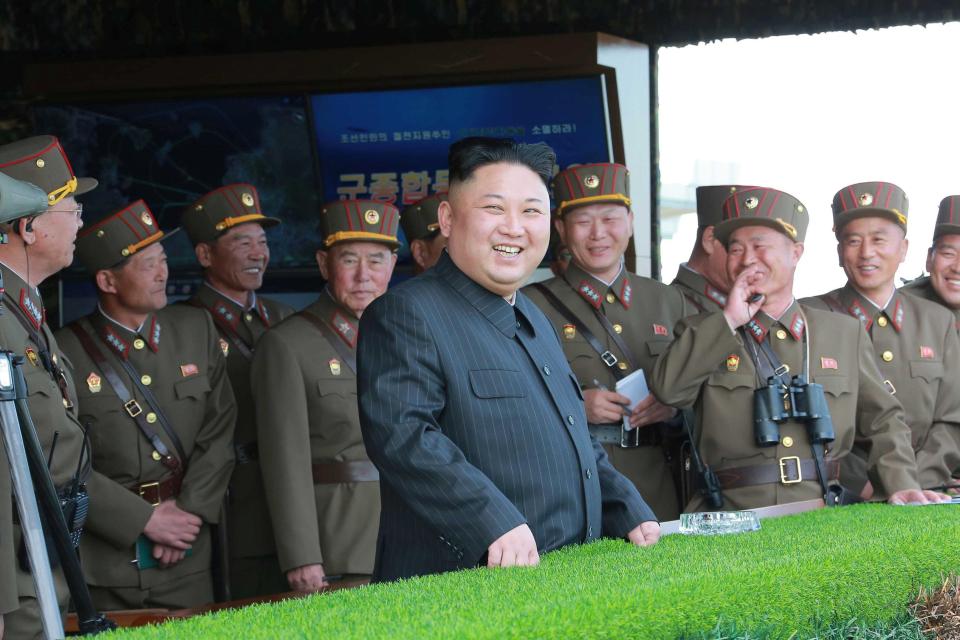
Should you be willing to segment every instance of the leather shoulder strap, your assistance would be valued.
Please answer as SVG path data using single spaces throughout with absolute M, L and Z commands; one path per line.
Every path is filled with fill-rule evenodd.
M 81 326 L 81 322 L 70 324 L 70 328 L 86 353 L 94 362 L 103 374 L 109 384 L 122 403 L 126 412 L 134 421 L 141 432 L 161 457 L 161 462 L 170 469 L 175 471 L 181 468 L 181 463 L 169 450 L 146 420 L 142 408 L 130 392 L 113 366 L 96 344 L 91 333 Z
M 564 304 L 561 299 L 540 281 L 531 285 L 543 294 L 548 303 L 560 313 L 568 323 L 573 324 L 595 352 L 599 355 L 601 360 L 618 380 L 624 378 L 626 374 L 617 367 L 618 359 L 615 354 L 609 351 L 581 321 L 571 309 Z M 629 358 L 625 352 L 625 357 Z
M 335 333 L 329 325 L 320 318 L 311 312 L 304 310 L 299 314 L 317 327 L 341 358 L 355 375 L 357 370 L 355 354 L 351 351 Z

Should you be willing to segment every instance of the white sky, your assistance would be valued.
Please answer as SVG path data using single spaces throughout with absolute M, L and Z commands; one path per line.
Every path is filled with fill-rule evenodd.
M 960 192 L 960 115 L 960 84 L 956 77 L 960 53 L 960 22 L 942 25 L 720 42 L 659 50 L 660 166 L 662 184 L 679 185 L 727 181 L 778 188 L 799 198 L 811 212 L 805 255 L 798 271 L 795 292 L 798 297 L 825 292 L 846 282 L 836 258 L 836 242 L 831 230 L 831 204 L 834 193 L 848 184 L 874 180 L 891 181 L 905 190 L 910 201 L 908 238 L 912 241 L 906 262 L 897 275 L 908 279 L 921 274 L 940 199 Z M 679 263 L 687 259 L 696 233 L 695 215 L 685 215 L 674 237 L 661 243 L 663 280 L 672 281 Z M 710 175 L 710 166 L 727 171 L 722 180 Z

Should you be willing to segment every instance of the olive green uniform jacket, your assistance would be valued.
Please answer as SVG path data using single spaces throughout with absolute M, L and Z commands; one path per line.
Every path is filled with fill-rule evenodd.
M 775 354 L 794 372 L 803 371 L 805 332 L 809 345 L 809 374 L 812 381 L 822 385 L 835 429 L 835 441 L 827 447 L 827 457 L 841 460 L 850 453 L 856 439 L 869 444 L 868 472 L 880 494 L 919 487 L 909 430 L 903 420 L 902 408 L 883 387 L 864 328 L 854 319 L 803 307 L 794 302 L 777 322 L 761 311 L 754 319 L 760 333 L 768 334 Z M 697 423 L 694 436 L 704 462 L 717 471 L 760 464 L 775 465 L 783 458 L 795 456 L 802 460 L 812 458 L 806 425 L 792 420 L 780 424 L 780 445 L 762 448 L 756 446 L 753 430 L 753 397 L 759 378 L 744 341 L 755 337 L 731 332 L 721 311 L 684 318 L 676 327 L 676 339 L 653 368 L 652 387 L 657 397 L 666 404 L 696 407 Z M 824 497 L 818 479 L 815 475 L 793 484 L 773 483 L 724 490 L 725 509 L 747 509 Z M 686 507 L 687 511 L 704 510 L 705 504 L 698 495 Z
M 95 343 L 150 420 L 151 409 L 120 362 L 125 358 L 142 377 L 186 451 L 185 473 L 176 503 L 182 509 L 203 518 L 204 524 L 189 556 L 170 568 L 139 569 L 130 562 L 136 558 L 136 543 L 152 513 L 153 506 L 131 490 L 145 483 L 163 481 L 171 475 L 168 469 L 153 457 L 154 449 L 125 409 L 103 372 L 88 355 L 69 326 L 56 334 L 73 362 L 78 385 L 80 419 L 89 429 L 93 451 L 93 468 L 102 481 L 92 490 L 88 529 L 80 545 L 89 584 L 99 587 L 132 587 L 144 590 L 211 569 L 211 538 L 209 524 L 218 523 L 221 503 L 233 468 L 233 433 L 237 410 L 226 372 L 226 364 L 212 320 L 201 310 L 174 304 L 148 316 L 137 333 L 106 318 L 99 310 L 76 323 L 93 333 Z M 172 454 L 177 455 L 175 447 L 158 420 L 151 425 Z M 184 594 L 183 606 L 197 606 L 204 602 L 192 602 L 191 594 Z
M 931 284 L 929 275 L 914 280 L 902 286 L 899 290 L 904 293 L 919 297 L 939 304 L 943 306 L 954 314 L 956 327 L 960 332 L 960 309 L 952 309 L 940 296 Z
M 227 516 L 230 557 L 234 559 L 276 555 L 276 551 L 258 455 L 256 420 L 253 396 L 263 383 L 251 384 L 250 372 L 253 352 L 261 336 L 271 327 L 278 324 L 295 311 L 292 307 L 258 295 L 248 310 L 207 284 L 202 284 L 188 304 L 205 308 L 213 318 L 219 335 L 221 347 L 226 355 L 228 377 L 236 398 L 237 416 L 234 440 L 237 455 L 230 486 Z M 237 575 L 240 566 L 235 564 L 230 568 L 234 599 L 258 594 L 237 593 L 237 589 L 250 582 Z M 235 343 L 241 341 L 243 349 Z
M 629 273 L 624 268 L 610 286 L 605 284 L 572 263 L 563 276 L 550 279 L 544 283 L 595 337 L 626 366 L 626 360 L 593 312 L 595 307 L 609 320 L 637 361 L 632 363 L 649 377 L 656 359 L 670 344 L 674 324 L 688 313 L 683 296 L 673 289 L 656 281 Z M 630 479 L 661 521 L 676 519 L 680 512 L 675 484 L 663 448 L 659 445 L 622 448 L 616 444 L 603 444 L 615 468 Z M 595 380 L 612 391 L 618 379 L 582 335 L 544 296 L 535 285 L 524 287 L 523 292 L 543 311 L 560 336 L 565 355 L 582 388 L 591 389 L 597 386 Z M 667 428 L 661 425 L 650 425 L 641 429 Z M 623 370 L 628 375 L 633 369 Z
M 920 483 L 925 488 L 940 486 L 950 481 L 952 471 L 960 466 L 960 342 L 955 327 L 955 318 L 946 308 L 923 299 L 896 291 L 884 310 L 880 310 L 848 284 L 842 288 L 801 302 L 808 305 L 850 315 L 860 320 L 872 342 L 872 353 L 886 387 L 903 406 L 906 422 L 911 430 Z M 866 482 L 865 454 L 859 445 L 840 472 L 844 484 L 858 492 Z
M 727 298 L 726 294 L 715 288 L 700 274 L 683 263 L 679 268 L 677 275 L 670 286 L 680 290 L 687 302 L 687 313 L 694 314 L 719 310 L 724 307 Z
M 22 368 L 28 391 L 28 405 L 44 455 L 49 457 L 56 433 L 56 443 L 49 468 L 55 486 L 59 489 L 73 479 L 78 467 L 88 467 L 87 460 L 82 460 L 84 435 L 76 414 L 76 396 L 69 358 L 65 356 L 45 321 L 45 314 L 39 292 L 8 267 L 0 263 L 4 291 L 3 312 L 0 316 L 0 345 L 25 359 Z M 6 634 L 12 638 L 22 634 L 41 633 L 37 616 L 36 599 L 32 576 L 20 569 L 19 562 L 11 563 L 4 561 L 0 567 L 0 590 L 0 601 L 9 601 L 11 594 L 6 591 L 11 587 L 9 572 L 15 572 L 16 590 L 12 595 L 18 599 L 21 609 L 5 617 Z M 66 610 L 69 595 L 66 590 L 61 567 L 53 571 L 61 610 Z M 21 540 L 19 525 L 13 525 L 12 549 L 3 549 L 0 558 L 6 558 L 20 548 Z M 46 342 L 53 360 L 54 374 L 45 368 L 40 357 L 42 346 L 37 342 Z M 14 314 L 26 320 L 32 328 L 29 333 Z M 94 478 L 87 478 L 89 484 L 95 484 Z
M 261 463 L 281 568 L 284 572 L 310 564 L 322 564 L 327 575 L 372 573 L 380 510 L 379 482 L 358 482 L 342 484 L 314 483 L 311 465 L 351 461 L 369 462 L 360 430 L 355 375 L 320 330 L 303 314 L 310 313 L 325 322 L 337 333 L 345 347 L 355 354 L 358 320 L 351 312 L 339 306 L 325 290 L 316 302 L 280 323 L 262 337 L 254 357 L 252 370 Z

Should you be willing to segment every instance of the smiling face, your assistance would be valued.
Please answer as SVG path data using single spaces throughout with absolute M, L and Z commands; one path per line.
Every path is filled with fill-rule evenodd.
M 728 276 L 731 282 L 735 280 L 739 274 L 752 267 L 756 272 L 749 280 L 756 291 L 771 300 L 792 297 L 793 280 L 797 265 L 803 253 L 803 244 L 794 242 L 781 233 L 769 227 L 757 225 L 739 227 L 731 233 L 727 249 L 727 266 Z
M 950 234 L 939 237 L 928 254 L 926 267 L 930 275 L 931 284 L 939 296 L 954 310 L 960 309 L 960 235 L 954 234 Z
M 896 273 L 899 266 L 905 259 L 908 247 L 908 243 L 902 228 L 890 220 L 878 217 L 865 217 L 852 220 L 842 227 L 839 234 L 838 252 L 841 264 L 849 280 L 858 291 L 878 305 L 884 304 L 893 292 Z
M 440 232 L 447 238 L 447 249 L 453 262 L 470 278 L 491 292 L 509 299 L 523 285 L 545 256 L 550 237 L 549 195 L 545 184 L 535 172 L 523 165 L 500 162 L 479 167 L 466 181 L 451 184 L 448 202 L 441 203 L 439 213 Z
M 318 265 L 333 298 L 343 307 L 354 313 L 359 318 L 369 304 L 386 291 L 397 259 L 396 254 L 384 244 L 364 241 L 351 241 L 337 244 L 327 250 L 318 250 L 316 256 Z
M 205 276 L 215 288 L 238 300 L 246 299 L 249 292 L 258 290 L 262 285 L 264 273 L 270 258 L 270 253 L 265 232 L 261 225 L 256 223 L 245 223 L 229 230 L 212 243 L 198 243 L 195 250 L 198 260 L 205 270 Z
M 146 314 L 163 308 L 167 304 L 166 287 L 168 276 L 167 258 L 163 246 L 157 242 L 138 252 L 126 261 L 121 267 L 98 272 L 97 283 L 101 290 L 116 296 L 116 303 L 125 311 L 132 314 Z
M 562 241 L 570 251 L 573 260 L 581 269 L 605 282 L 611 282 L 619 273 L 621 261 L 633 232 L 633 214 L 625 205 L 612 203 L 597 203 L 574 208 L 567 211 L 561 219 L 556 221 L 556 227 Z

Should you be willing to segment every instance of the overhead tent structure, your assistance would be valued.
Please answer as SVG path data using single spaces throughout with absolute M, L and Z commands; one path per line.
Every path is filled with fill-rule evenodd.
M 10 0 L 0 12 L 0 69 L 7 80 L 8 113 L 0 115 L 0 137 L 16 137 L 29 131 L 28 110 L 37 103 L 262 94 L 285 91 L 322 92 L 453 85 L 599 74 L 604 83 L 609 159 L 631 167 L 635 223 L 634 241 L 628 253 L 629 266 L 640 274 L 658 276 L 656 48 L 726 38 L 747 38 L 949 21 L 960 16 L 949 4 L 928 0 L 886 1 L 772 0 L 651 0 L 597 3 L 585 0 L 502 0 L 498 2 L 426 0 L 415 2 L 277 3 L 187 2 L 143 3 L 132 0 L 92 0 L 81 7 L 64 10 L 60 3 Z

